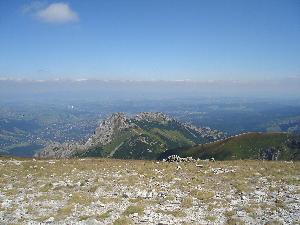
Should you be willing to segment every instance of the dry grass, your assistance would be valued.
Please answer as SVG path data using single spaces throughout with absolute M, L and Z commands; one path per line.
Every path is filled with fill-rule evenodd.
M 102 221 L 100 220 L 104 220 L 108 218 L 113 210 L 107 210 L 107 211 L 101 214 L 96 216 L 96 219 Z
M 245 224 L 241 219 L 235 218 L 231 218 L 227 220 L 225 224 L 228 225 L 245 225 Z
M 210 199 L 214 197 L 214 193 L 210 191 L 204 190 L 192 190 L 191 193 L 192 196 L 204 202 L 206 202 Z
M 66 217 L 70 216 L 70 215 L 72 212 L 74 208 L 74 205 L 68 205 L 64 206 L 57 211 L 56 218 L 59 220 L 65 219 Z
M 68 204 L 75 204 L 86 205 L 90 205 L 93 200 L 93 198 L 89 195 L 84 193 L 76 192 L 78 193 L 73 193 L 68 202 L 70 203 Z
M 186 208 L 191 208 L 193 205 L 193 199 L 190 197 L 187 197 L 183 198 L 183 199 L 181 203 L 181 207 Z
M 131 220 L 127 217 L 121 217 L 119 218 L 113 222 L 113 225 L 129 225 L 133 224 L 132 220 Z
M 123 213 L 124 215 L 129 216 L 129 215 L 137 213 L 137 214 L 142 215 L 144 212 L 144 208 L 145 210 L 144 206 L 140 205 L 131 205 L 133 206 L 128 206 L 124 212 Z
M 0 162 L 0 190 L 3 197 L 0 201 L 12 202 L 8 206 L 0 205 L 0 217 L 12 219 L 11 223 L 19 223 L 44 222 L 51 217 L 59 224 L 68 220 L 76 222 L 84 221 L 91 218 L 110 224 L 124 224 L 139 223 L 138 219 L 131 217 L 136 213 L 140 216 L 147 216 L 146 210 L 171 218 L 180 220 L 182 224 L 188 223 L 187 218 L 196 214 L 200 208 L 203 212 L 198 218 L 212 224 L 217 224 L 221 218 L 226 218 L 228 224 L 244 224 L 243 219 L 237 217 L 236 212 L 242 210 L 257 223 L 262 222 L 256 219 L 256 211 L 262 212 L 264 217 L 271 221 L 270 212 L 276 211 L 288 215 L 289 211 L 298 200 L 287 202 L 284 196 L 268 202 L 251 200 L 251 196 L 257 189 L 265 194 L 264 199 L 278 193 L 287 193 L 291 195 L 299 194 L 299 180 L 300 162 L 291 163 L 281 162 L 245 161 L 201 162 L 202 168 L 196 167 L 194 163 L 180 163 L 181 169 L 177 170 L 177 164 L 148 161 L 93 159 L 75 159 L 50 161 L 44 160 L 21 160 L 16 163 L 9 160 Z M 162 195 L 151 197 L 141 197 L 136 194 L 141 190 L 149 192 L 154 191 Z M 16 210 L 24 208 L 27 212 L 20 222 L 15 215 Z M 217 174 L 212 172 L 216 167 L 236 171 Z M 240 201 L 238 205 L 229 208 L 233 200 Z M 241 196 L 245 196 L 250 200 L 245 202 L 241 202 Z M 88 211 L 95 207 L 99 210 L 95 212 Z M 129 197 L 123 194 L 128 192 L 130 193 Z M 172 205 L 173 209 L 166 207 Z M 288 190 L 288 186 L 294 187 Z M 216 214 L 216 209 L 220 210 Z

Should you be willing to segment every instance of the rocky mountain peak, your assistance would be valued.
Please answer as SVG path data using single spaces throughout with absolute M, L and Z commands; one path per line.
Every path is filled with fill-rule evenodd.
M 88 140 L 85 145 L 89 147 L 93 145 L 100 145 L 98 144 L 104 145 L 110 143 L 114 135 L 114 133 L 130 127 L 130 124 L 124 113 L 118 112 L 119 113 L 114 113 L 109 117 L 101 122 L 101 123 L 96 129 L 94 135 L 91 136 Z
M 119 130 L 125 128 L 123 127 L 127 127 L 128 123 L 127 119 L 125 114 L 121 112 L 117 112 L 119 113 L 113 113 L 111 116 L 104 120 L 102 122 L 98 128 L 98 130 L 102 130 L 100 129 L 107 126 L 109 126 L 113 129 L 117 129 Z M 97 129 L 96 132 L 97 134 Z
M 141 120 L 148 121 L 163 122 L 167 122 L 173 120 L 170 117 L 165 114 L 161 112 L 142 112 L 138 114 L 137 114 L 134 119 L 138 121 L 143 121 Z
M 190 126 L 174 119 L 161 112 L 142 112 L 134 116 L 128 117 L 123 113 L 114 113 L 99 124 L 94 133 L 83 145 L 78 143 L 73 144 L 69 143 L 48 146 L 38 154 L 39 157 L 48 158 L 66 158 L 74 156 L 98 156 L 124 158 L 141 158 L 152 159 L 158 157 L 161 153 L 169 148 L 174 148 L 188 146 L 192 146 L 196 144 L 208 142 L 219 138 L 221 134 L 217 131 L 213 130 L 207 130 Z

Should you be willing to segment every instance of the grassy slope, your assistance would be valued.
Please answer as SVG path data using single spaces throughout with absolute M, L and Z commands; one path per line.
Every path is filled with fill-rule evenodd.
M 300 140 L 299 136 L 297 136 L 285 133 L 248 133 L 236 137 L 232 137 L 224 140 L 202 145 L 198 145 L 193 147 L 170 150 L 162 154 L 160 158 L 164 158 L 169 155 L 175 154 L 186 157 L 187 156 L 191 156 L 195 158 L 207 159 L 213 157 L 218 160 L 243 159 L 258 159 L 260 155 L 260 152 L 268 148 L 273 148 L 280 149 L 282 153 L 280 154 L 279 159 L 282 160 L 287 160 L 291 159 L 300 160 L 300 151 L 299 146 L 291 146 L 290 142 L 293 140 Z

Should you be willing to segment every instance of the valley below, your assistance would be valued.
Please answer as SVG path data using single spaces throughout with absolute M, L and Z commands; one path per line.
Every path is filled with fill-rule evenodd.
M 299 224 L 300 212 L 300 194 L 299 179 L 300 163 L 289 161 L 235 160 L 227 161 L 217 161 L 197 160 L 193 162 L 172 162 L 94 158 L 43 160 L 0 157 L 0 224 L 151 224 Z
M 47 105 L 35 103 L 27 106 L 19 105 L 0 107 L 0 224 L 110 224 L 115 225 L 138 224 L 226 224 L 230 225 L 241 224 L 299 224 L 300 212 L 300 166 L 299 105 L 292 104 L 288 107 L 262 103 L 253 104 L 249 102 L 243 105 L 225 99 L 213 100 L 185 101 L 123 102 L 114 102 L 110 104 L 65 102 Z

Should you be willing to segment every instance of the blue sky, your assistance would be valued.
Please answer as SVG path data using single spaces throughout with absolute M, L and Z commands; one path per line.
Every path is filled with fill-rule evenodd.
M 180 80 L 184 79 L 199 80 L 224 80 L 231 79 L 244 80 L 267 79 L 278 79 L 300 75 L 300 0 L 253 0 L 249 1 L 237 0 L 202 0 L 130 0 L 50 1 L 0 0 L 0 77 L 45 79 L 52 78 L 82 78 L 152 80 Z

